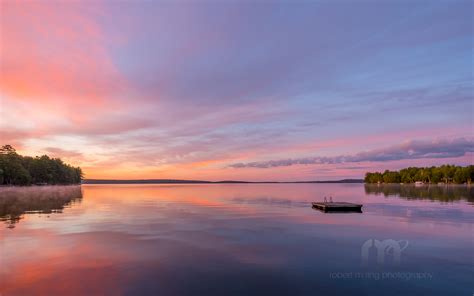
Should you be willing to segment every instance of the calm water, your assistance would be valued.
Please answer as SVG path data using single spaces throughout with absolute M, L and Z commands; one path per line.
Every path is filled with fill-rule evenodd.
M 42 187 L 18 189 L 0 188 L 0 270 L 0 295 L 251 295 L 473 295 L 474 213 L 474 188 L 463 186 L 438 187 L 390 186 L 366 186 L 358 184 L 213 184 L 209 185 L 84 185 L 80 187 Z M 310 202 L 331 195 L 334 200 L 364 203 L 363 213 L 323 213 L 310 207 Z

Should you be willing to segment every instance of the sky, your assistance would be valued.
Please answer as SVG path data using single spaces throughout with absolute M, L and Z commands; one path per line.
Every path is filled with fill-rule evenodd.
M 88 1 L 84 3 L 64 1 L 5 1 L 0 2 L 0 144 L 12 144 L 21 154 L 33 156 L 47 154 L 83 168 L 86 178 L 106 178 L 125 179 L 158 178 L 255 181 L 330 180 L 346 178 L 362 178 L 366 171 L 449 164 L 466 165 L 474 163 L 473 1 L 226 1 Z

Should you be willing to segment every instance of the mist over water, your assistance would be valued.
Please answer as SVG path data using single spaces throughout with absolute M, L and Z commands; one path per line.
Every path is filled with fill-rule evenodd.
M 472 291 L 472 218 L 474 214 L 473 188 L 468 186 L 437 186 L 338 184 L 195 184 L 189 185 L 95 185 L 16 188 L 0 188 L 0 268 L 0 294 L 7 295 L 94 295 L 100 294 L 155 295 L 244 295 L 250 294 L 287 295 L 413 295 L 470 295 Z M 324 213 L 311 208 L 311 201 L 323 200 L 325 196 L 335 200 L 364 204 L 362 213 Z

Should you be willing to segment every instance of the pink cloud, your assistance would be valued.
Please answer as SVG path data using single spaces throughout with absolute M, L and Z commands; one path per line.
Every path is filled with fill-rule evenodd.
M 127 85 L 126 81 L 111 59 L 101 26 L 91 17 L 101 11 L 98 5 L 82 5 L 78 3 L 67 5 L 58 2 L 54 5 L 46 5 L 39 3 L 3 2 L 2 7 L 2 45 L 0 90 L 7 96 L 19 101 L 27 102 L 31 108 L 46 110 L 52 115 L 64 116 L 73 122 L 79 123 L 92 116 L 99 110 L 120 108 L 118 101 L 112 99 L 121 93 Z

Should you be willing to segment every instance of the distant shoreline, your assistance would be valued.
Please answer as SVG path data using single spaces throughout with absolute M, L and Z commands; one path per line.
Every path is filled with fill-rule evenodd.
M 290 183 L 294 184 L 303 183 L 356 183 L 360 184 L 364 183 L 364 179 L 348 179 L 338 180 L 316 181 L 287 181 L 283 182 L 271 181 L 258 181 L 254 182 L 250 181 L 235 181 L 231 180 L 215 181 L 189 180 L 162 179 L 152 179 L 130 180 L 101 179 L 86 179 L 82 181 L 82 184 L 286 184 Z

